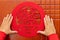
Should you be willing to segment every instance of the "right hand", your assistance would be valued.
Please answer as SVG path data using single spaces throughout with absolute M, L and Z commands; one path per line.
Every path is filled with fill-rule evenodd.
M 37 31 L 37 33 L 40 33 L 44 35 L 48 36 L 52 34 L 56 34 L 56 30 L 54 25 L 52 17 L 50 20 L 50 17 L 46 15 L 44 19 L 45 29 L 44 31 Z

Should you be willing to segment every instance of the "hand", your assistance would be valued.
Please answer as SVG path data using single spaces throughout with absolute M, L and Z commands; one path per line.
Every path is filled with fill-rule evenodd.
M 10 28 L 10 27 L 13 17 L 11 14 L 9 14 L 5 17 L 4 17 L 3 21 L 0 27 L 0 31 L 1 31 L 7 34 L 17 33 L 17 31 L 12 31 Z
M 52 34 L 56 34 L 56 31 L 54 25 L 52 18 L 50 20 L 50 17 L 46 15 L 44 19 L 45 29 L 44 31 L 37 31 L 37 33 L 40 33 L 45 35 L 48 36 Z

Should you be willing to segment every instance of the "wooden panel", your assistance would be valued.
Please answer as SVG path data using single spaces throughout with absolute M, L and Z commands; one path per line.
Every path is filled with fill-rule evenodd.
M 43 7 L 43 9 L 48 10 L 59 10 L 60 9 L 60 5 L 39 5 Z M 47 8 L 46 9 L 46 7 L 47 7 Z
M 54 19 L 54 23 L 57 31 L 57 33 L 60 39 L 60 31 L 59 33 L 60 29 L 59 31 L 60 27 L 60 24 L 59 26 L 60 20 L 60 0 L 0 0 L 0 25 L 2 23 L 3 17 L 7 15 L 7 14 L 12 12 L 12 11 L 16 6 L 22 2 L 28 1 L 35 2 L 37 5 L 42 6 L 43 10 L 44 8 L 45 14 L 46 14 L 50 16 Z M 10 39 L 11 40 L 47 40 L 47 37 L 41 34 L 39 34 L 35 37 L 30 38 L 26 38 L 18 35 L 19 34 L 12 34 L 14 35 L 9 35 Z M 8 40 L 9 40 L 9 39 L 8 38 Z

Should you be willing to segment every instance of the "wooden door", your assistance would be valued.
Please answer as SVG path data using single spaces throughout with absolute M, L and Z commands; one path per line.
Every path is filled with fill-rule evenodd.
M 59 33 L 60 29 L 60 24 L 59 26 L 60 20 L 60 0 L 0 0 L 0 25 L 2 23 L 3 17 L 12 12 L 12 11 L 16 6 L 22 2 L 28 1 L 35 2 L 37 5 L 42 6 L 43 10 L 44 8 L 45 14 L 46 14 L 50 16 L 54 19 L 54 23 L 57 31 L 57 33 L 60 39 L 60 31 Z M 10 40 L 47 40 L 47 37 L 41 34 L 37 35 L 36 37 L 28 38 L 23 37 L 18 35 L 19 34 L 12 34 L 14 35 L 9 35 L 9 36 Z M 5 39 L 8 40 L 9 40 L 9 39 Z

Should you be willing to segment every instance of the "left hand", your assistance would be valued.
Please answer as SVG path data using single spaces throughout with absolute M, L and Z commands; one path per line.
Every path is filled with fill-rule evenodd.
M 10 28 L 11 23 L 13 18 L 12 14 L 9 14 L 5 17 L 4 17 L 3 21 L 0 27 L 0 31 L 1 31 L 7 34 L 17 33 L 17 31 L 12 31 Z

